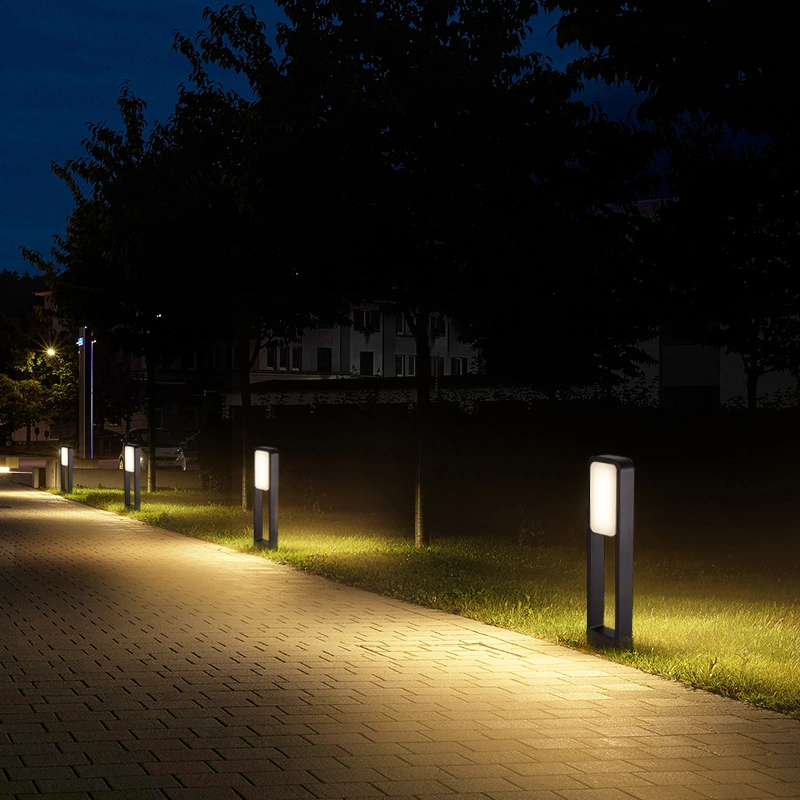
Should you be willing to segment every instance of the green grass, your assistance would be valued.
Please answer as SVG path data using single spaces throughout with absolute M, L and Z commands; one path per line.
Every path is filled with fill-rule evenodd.
M 71 498 L 97 507 L 125 514 L 162 527 L 265 557 L 342 583 L 462 615 L 575 648 L 587 649 L 585 637 L 585 552 L 580 535 L 575 544 L 519 544 L 495 531 L 443 538 L 423 550 L 413 547 L 410 522 L 387 514 L 315 513 L 292 507 L 281 509 L 279 550 L 272 552 L 252 548 L 252 514 L 196 491 L 162 491 L 143 497 L 143 511 L 124 512 L 121 490 L 77 489 Z M 605 650 L 606 657 L 691 685 L 800 718 L 800 577 L 789 562 L 781 568 L 760 563 L 751 553 L 739 551 L 736 557 L 724 557 L 712 541 L 691 550 L 642 547 L 637 551 L 635 567 L 634 646 L 629 650 Z

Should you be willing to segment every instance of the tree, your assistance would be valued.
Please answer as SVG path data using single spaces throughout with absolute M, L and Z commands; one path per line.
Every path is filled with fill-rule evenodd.
M 638 91 L 637 119 L 657 130 L 670 157 L 667 178 L 672 194 L 681 200 L 666 207 L 654 235 L 650 260 L 672 274 L 672 322 L 684 325 L 691 317 L 694 328 L 706 331 L 706 340 L 741 356 L 747 380 L 748 407 L 755 408 L 759 376 L 775 370 L 790 369 L 800 373 L 797 321 L 794 316 L 798 297 L 797 267 L 797 189 L 800 172 L 800 100 L 794 86 L 794 40 L 800 21 L 800 6 L 788 0 L 771 0 L 756 7 L 741 0 L 682 0 L 678 4 L 610 2 L 600 7 L 587 0 L 547 0 L 546 6 L 564 11 L 558 25 L 559 44 L 579 43 L 587 54 L 572 65 L 574 73 L 612 83 L 627 81 Z M 691 269 L 681 268 L 687 261 L 685 248 L 673 244 L 692 241 Z
M 257 221 L 240 211 L 237 183 L 242 162 L 242 99 L 207 85 L 195 92 L 181 86 L 175 111 L 168 124 L 148 128 L 144 116 L 145 103 L 123 83 L 118 103 L 123 119 L 123 131 L 114 131 L 105 124 L 92 126 L 83 144 L 88 156 L 52 168 L 72 189 L 76 202 L 65 237 L 58 239 L 51 263 L 35 252 L 23 250 L 25 257 L 46 274 L 58 315 L 77 325 L 89 323 L 95 335 L 113 348 L 145 358 L 149 437 L 154 442 L 155 375 L 160 366 L 189 347 L 189 339 L 226 338 L 236 341 L 243 403 L 249 407 L 249 369 L 265 342 L 295 338 L 327 313 L 328 300 L 321 306 L 310 303 L 309 276 L 299 274 L 257 227 Z M 147 489 L 155 489 L 155 459 L 150 458 Z M 272 292 L 258 292 L 268 278 Z M 208 284 L 207 277 L 220 275 L 219 280 Z
M 38 420 L 53 423 L 74 416 L 78 397 L 78 372 L 77 357 L 74 349 L 68 347 L 62 337 L 54 337 L 47 351 L 29 351 L 26 360 L 16 366 L 18 392 L 23 402 L 21 414 L 27 427 L 27 446 L 31 444 L 31 425 Z
M 457 0 L 399 4 L 378 0 L 325 3 L 285 0 L 279 3 L 289 21 L 278 28 L 277 40 L 284 58 L 277 62 L 251 5 L 204 12 L 209 27 L 194 42 L 177 34 L 175 47 L 189 57 L 197 84 L 207 86 L 206 63 L 243 73 L 253 96 L 244 131 L 247 161 L 236 182 L 243 208 L 275 235 L 276 250 L 292 259 L 296 270 L 313 274 L 324 287 L 338 286 L 356 302 L 369 301 L 404 317 L 417 345 L 419 448 L 415 535 L 418 546 L 428 542 L 424 521 L 427 422 L 430 390 L 430 315 L 449 310 L 459 290 L 483 293 L 492 277 L 520 287 L 532 270 L 517 259 L 537 230 L 537 245 L 548 268 L 564 250 L 560 234 L 580 230 L 586 209 L 610 198 L 600 155 L 602 144 L 616 143 L 614 157 L 627 164 L 640 154 L 617 143 L 626 131 L 572 98 L 578 83 L 553 69 L 540 54 L 523 52 L 523 42 L 538 9 L 536 2 L 484 5 Z M 311 223 L 317 235 L 297 241 Z
M 51 290 L 55 313 L 75 326 L 89 325 L 96 338 L 131 354 L 144 356 L 147 372 L 149 441 L 154 441 L 155 370 L 164 358 L 182 344 L 186 329 L 182 305 L 177 303 L 182 285 L 180 263 L 177 259 L 180 244 L 188 238 L 186 219 L 180 216 L 180 196 L 172 196 L 169 178 L 177 177 L 170 167 L 166 145 L 169 131 L 158 125 L 146 137 L 145 104 L 123 84 L 118 102 L 125 129 L 116 132 L 104 124 L 90 126 L 90 135 L 83 142 L 87 157 L 69 160 L 64 166 L 53 165 L 54 172 L 68 184 L 77 204 L 69 219 L 65 237 L 57 237 L 57 247 L 51 251 L 55 263 L 47 261 L 41 254 L 23 249 L 25 258 L 44 272 Z M 149 458 L 148 490 L 155 489 L 155 458 Z M 83 185 L 90 189 L 85 197 Z
M 50 345 L 47 328 L 36 312 L 38 303 L 34 293 L 45 289 L 44 282 L 41 276 L 21 275 L 5 269 L 0 272 L 0 373 L 11 375 L 18 364 L 23 363 L 32 349 L 44 349 Z
M 744 0 L 680 0 L 667 5 L 654 0 L 632 4 L 619 0 L 612 0 L 600 6 L 593 0 L 544 0 L 547 10 L 561 10 L 557 40 L 560 45 L 579 44 L 587 54 L 573 63 L 570 70 L 587 78 L 599 78 L 609 85 L 629 81 L 639 96 L 637 115 L 641 122 L 669 123 L 701 110 L 716 127 L 725 124 L 735 131 L 768 135 L 783 155 L 797 157 L 796 141 L 800 122 L 800 100 L 794 88 L 796 30 L 800 27 L 800 7 L 791 0 L 769 0 L 756 6 Z
M 773 148 L 740 154 L 718 134 L 715 138 L 703 135 L 704 148 L 695 139 L 674 154 L 671 178 L 680 200 L 664 205 L 651 247 L 662 269 L 672 275 L 672 319 L 679 325 L 693 324 L 698 339 L 740 356 L 746 379 L 748 409 L 756 409 L 759 377 L 774 371 L 787 370 L 800 373 L 800 279 L 797 269 L 800 240 L 800 201 L 794 184 L 777 161 Z M 714 188 L 713 200 L 709 198 L 709 186 Z

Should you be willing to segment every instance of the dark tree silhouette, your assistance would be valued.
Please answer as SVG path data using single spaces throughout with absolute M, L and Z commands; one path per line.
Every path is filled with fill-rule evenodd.
M 212 85 L 205 68 L 212 64 L 244 74 L 253 97 L 244 130 L 247 161 L 237 182 L 242 207 L 261 223 L 279 256 L 290 258 L 297 272 L 314 275 L 320 287 L 338 286 L 355 303 L 368 300 L 404 317 L 416 340 L 419 448 L 415 540 L 422 547 L 430 538 L 424 523 L 427 422 L 431 382 L 430 315 L 453 309 L 463 293 L 482 294 L 499 282 L 509 288 L 532 285 L 564 256 L 563 233 L 579 234 L 587 209 L 626 194 L 619 180 L 612 199 L 606 179 L 614 164 L 627 167 L 642 157 L 642 150 L 620 144 L 628 131 L 607 121 L 600 112 L 572 99 L 578 82 L 550 68 L 547 58 L 523 51 L 523 43 L 539 8 L 535 2 L 484 5 L 461 1 L 396 3 L 374 0 L 331 3 L 281 1 L 288 22 L 277 27 L 282 59 L 278 61 L 251 6 L 226 6 L 220 12 L 205 11 L 208 28 L 193 41 L 177 34 L 175 47 L 189 58 L 198 88 Z M 538 256 L 530 256 L 532 239 Z
M 658 268 L 671 277 L 671 307 L 669 316 L 676 325 L 693 327 L 697 341 L 715 345 L 740 356 L 746 380 L 747 407 L 756 409 L 758 380 L 767 373 L 783 370 L 800 373 L 800 276 L 797 271 L 800 240 L 800 200 L 794 183 L 775 156 L 774 148 L 738 153 L 721 135 L 696 137 L 697 127 L 691 128 L 692 140 L 674 154 L 670 177 L 679 199 L 663 206 L 650 245 Z
M 615 0 L 599 5 L 593 0 L 544 0 L 544 7 L 563 11 L 557 28 L 559 45 L 579 43 L 587 54 L 573 63 L 570 70 L 588 78 L 598 78 L 609 84 L 629 81 L 639 94 L 637 114 L 641 120 L 661 123 L 678 119 L 685 113 L 704 112 L 714 125 L 728 124 L 733 130 L 768 134 L 785 156 L 794 150 L 794 164 L 799 163 L 795 144 L 800 128 L 800 98 L 794 88 L 796 31 L 800 28 L 800 6 L 792 0 L 769 0 L 755 6 L 745 0 L 678 0 L 667 5 L 656 1 L 632 3 Z
M 668 182 L 671 193 L 681 201 L 666 207 L 654 234 L 649 260 L 671 275 L 671 322 L 705 332 L 705 339 L 741 356 L 746 377 L 748 407 L 756 407 L 758 377 L 774 370 L 789 369 L 799 373 L 796 321 L 792 310 L 797 308 L 797 188 L 800 183 L 800 100 L 794 84 L 796 32 L 800 26 L 800 6 L 790 0 L 773 0 L 754 6 L 741 0 L 682 0 L 674 4 L 609 2 L 600 7 L 590 0 L 546 0 L 545 7 L 564 11 L 557 28 L 560 44 L 579 43 L 588 53 L 570 66 L 574 74 L 613 83 L 627 81 L 638 91 L 636 118 L 658 131 L 662 147 L 670 153 Z

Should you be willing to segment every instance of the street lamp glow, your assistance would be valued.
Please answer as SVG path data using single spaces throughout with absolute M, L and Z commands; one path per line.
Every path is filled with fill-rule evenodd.
M 68 466 L 69 460 L 70 448 L 66 446 L 62 446 L 60 449 L 60 462 L 62 466 Z
M 52 348 L 48 348 L 45 353 L 49 356 L 54 356 L 56 355 L 56 351 Z
M 604 536 L 613 537 L 617 532 L 617 476 L 618 470 L 616 464 L 598 461 L 592 461 L 590 467 L 590 528 L 593 532 Z

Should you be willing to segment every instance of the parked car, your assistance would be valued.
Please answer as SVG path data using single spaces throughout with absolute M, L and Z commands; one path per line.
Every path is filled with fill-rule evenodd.
M 167 429 L 157 428 L 155 432 L 156 438 L 156 468 L 174 468 L 186 470 L 187 463 L 185 455 L 172 434 Z M 124 453 L 127 444 L 140 446 L 140 459 L 141 467 L 144 471 L 148 465 L 148 428 L 134 428 L 123 439 L 119 457 L 119 469 L 124 469 Z

